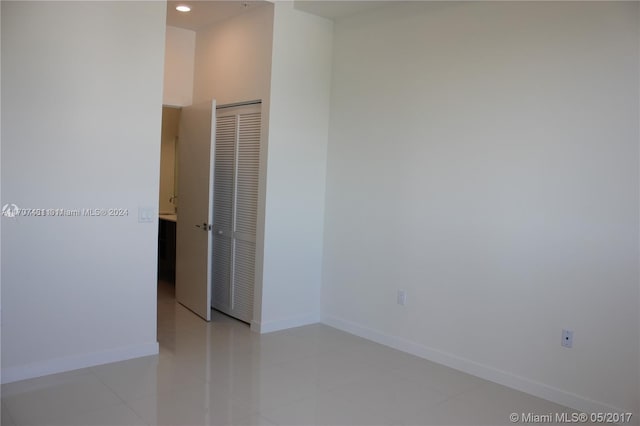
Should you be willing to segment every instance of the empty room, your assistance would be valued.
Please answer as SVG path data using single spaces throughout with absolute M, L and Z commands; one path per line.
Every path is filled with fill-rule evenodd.
M 640 3 L 633 1 L 154 1 L 5 1 L 0 2 L 0 173 L 1 403 L 3 425 L 501 425 L 535 423 L 640 424 Z

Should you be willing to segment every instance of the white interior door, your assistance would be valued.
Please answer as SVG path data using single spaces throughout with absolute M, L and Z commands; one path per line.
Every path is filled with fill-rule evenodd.
M 214 153 L 212 148 L 215 144 L 215 101 L 182 108 L 178 149 L 179 150 L 178 181 L 178 199 L 176 239 L 176 300 L 197 314 L 208 322 L 211 318 L 212 234 L 212 194 L 213 186 L 212 157 Z
M 213 307 L 248 323 L 252 320 L 255 279 L 255 264 L 256 232 L 261 133 L 261 104 L 238 107 L 220 108 L 217 113 L 215 156 L 213 243 L 213 284 L 214 290 Z

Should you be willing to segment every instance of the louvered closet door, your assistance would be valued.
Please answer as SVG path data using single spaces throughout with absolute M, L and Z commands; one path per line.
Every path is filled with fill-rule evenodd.
M 259 105 L 218 111 L 216 138 L 216 148 L 214 192 L 214 257 L 213 261 L 214 299 L 214 307 L 237 318 L 247 322 L 252 321 L 255 274 L 256 231 L 260 153 L 261 114 Z
M 213 255 L 212 270 L 213 292 L 213 307 L 227 313 L 231 308 L 231 266 L 233 239 L 233 209 L 235 189 L 234 187 L 236 155 L 237 116 L 222 116 L 218 114 L 216 122 L 216 138 L 214 164 L 213 224 Z

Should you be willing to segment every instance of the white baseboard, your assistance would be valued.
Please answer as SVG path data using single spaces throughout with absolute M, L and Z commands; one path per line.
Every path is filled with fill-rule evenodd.
M 159 346 L 157 342 L 143 344 L 130 346 L 102 352 L 98 352 L 49 360 L 25 365 L 4 368 L 0 371 L 2 384 L 53 374 L 115 362 L 140 357 L 159 354 Z
M 308 315 L 263 322 L 255 321 L 251 321 L 251 330 L 262 334 L 308 325 L 318 323 L 320 322 L 320 317 L 317 313 L 316 314 Z
M 616 407 L 556 388 L 488 366 L 422 345 L 418 343 L 362 326 L 356 323 L 332 316 L 326 316 L 322 318 L 322 323 L 352 334 L 455 369 L 535 396 L 586 413 L 613 412 L 621 413 L 630 411 Z M 637 418 L 638 413 L 634 413 L 632 418 Z

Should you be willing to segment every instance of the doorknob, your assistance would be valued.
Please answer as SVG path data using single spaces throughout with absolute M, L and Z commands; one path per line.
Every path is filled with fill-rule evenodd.
M 211 229 L 211 225 L 208 225 L 206 222 L 201 225 L 196 225 L 194 226 L 203 230 L 203 231 L 207 231 Z

